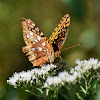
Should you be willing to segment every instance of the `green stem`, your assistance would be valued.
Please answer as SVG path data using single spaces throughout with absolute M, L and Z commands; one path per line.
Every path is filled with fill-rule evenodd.
M 85 94 L 86 94 L 86 90 L 81 86 L 80 87 Z
M 86 94 L 88 90 L 87 81 L 86 79 L 85 83 L 86 89 L 86 93 L 84 94 Z
M 92 77 L 91 77 L 88 83 L 89 86 L 92 80 Z
M 80 93 L 76 93 L 77 97 L 81 100 L 85 100 L 78 94 Z

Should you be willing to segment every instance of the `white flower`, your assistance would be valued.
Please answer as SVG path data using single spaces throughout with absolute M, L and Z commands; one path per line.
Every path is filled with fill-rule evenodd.
M 47 87 L 53 85 L 57 85 L 61 83 L 62 81 L 60 77 L 54 76 L 56 77 L 48 77 L 48 78 L 45 84 L 44 83 L 44 87 Z
M 48 87 L 48 83 L 46 81 L 44 84 L 44 87 L 48 88 L 46 87 Z
M 74 68 L 71 68 L 70 71 L 70 73 L 73 73 L 75 71 Z
M 47 86 L 50 85 L 48 86 L 52 85 L 53 81 L 53 77 L 48 77 L 47 82 L 46 80 L 45 86 Z
M 9 78 L 9 80 L 7 80 L 7 83 L 14 85 L 16 85 L 16 79 L 17 81 L 20 77 L 20 75 L 19 74 L 15 72 L 14 76 Z
M 78 77 L 80 79 L 84 77 L 84 75 L 87 71 L 88 74 L 91 69 L 96 69 L 100 68 L 100 60 L 98 63 L 98 59 L 90 58 L 89 60 L 85 60 L 81 61 L 77 59 L 75 63 L 78 64 L 75 68 L 71 68 L 70 71 L 71 72 L 64 71 L 59 73 L 58 76 L 53 76 L 55 77 L 51 76 L 53 77 L 48 77 L 45 83 L 44 82 L 44 87 L 50 87 L 51 85 L 55 85 L 53 86 L 60 84 L 64 85 L 62 84 L 66 83 L 70 83 L 75 84 L 73 83 L 77 82 Z
M 24 81 L 32 83 L 34 82 L 34 79 L 38 80 L 38 76 L 42 76 L 44 80 L 45 78 L 45 77 L 48 73 L 48 71 L 53 70 L 51 69 L 58 67 L 56 65 L 52 64 L 49 64 L 41 66 L 41 68 L 35 68 L 31 70 L 24 71 L 20 72 L 19 73 L 15 72 L 12 77 L 9 78 L 9 80 L 7 80 L 7 84 L 8 83 L 14 86 L 18 85 L 17 84 L 16 82 L 18 81 L 22 82 L 26 82 Z
M 80 79 L 84 78 L 85 73 L 87 73 L 87 74 L 92 70 L 94 70 L 100 68 L 100 61 L 97 60 L 99 59 L 90 58 L 89 60 L 85 60 L 81 61 L 77 59 L 75 63 L 77 64 L 75 68 L 71 68 L 69 72 L 65 70 L 62 72 L 58 72 L 60 73 L 56 76 L 49 76 L 49 72 L 50 70 L 53 71 L 53 69 L 57 68 L 57 66 L 53 64 L 49 64 L 41 66 L 41 68 L 33 68 L 32 70 L 24 71 L 17 73 L 15 72 L 12 77 L 9 78 L 9 80 L 7 80 L 7 82 L 15 87 L 17 86 L 17 82 L 25 82 L 29 83 L 29 81 L 32 85 L 32 83 L 36 84 L 35 83 L 38 85 L 39 83 L 44 84 L 43 87 L 48 88 L 52 87 L 50 86 L 55 86 L 62 85 L 62 86 L 66 83 L 71 84 L 69 83 L 73 84 L 77 82 L 79 78 Z M 42 80 L 38 78 L 42 78 L 43 81 L 44 79 L 44 83 L 40 81 Z

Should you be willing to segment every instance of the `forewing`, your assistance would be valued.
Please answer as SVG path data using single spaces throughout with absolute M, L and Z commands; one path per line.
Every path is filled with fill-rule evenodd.
M 51 52 L 52 53 L 53 51 L 54 53 L 53 48 L 47 37 L 45 35 L 36 25 L 36 24 L 29 19 L 23 18 L 22 19 L 23 35 L 24 40 L 26 44 L 27 45 L 23 47 L 22 50 L 25 54 L 26 52 L 26 56 L 28 56 L 29 60 L 33 65 L 34 66 L 39 66 L 43 65 L 43 64 L 48 62 L 50 60 L 48 60 L 50 56 L 52 56 Z
M 58 25 L 53 32 L 49 39 L 50 40 L 52 45 L 54 49 L 54 52 L 59 51 L 61 51 L 62 48 L 66 39 L 68 34 L 68 30 L 70 23 L 70 17 L 67 13 L 62 19 Z
M 28 31 L 30 31 L 34 34 L 36 34 L 42 38 L 49 43 L 49 41 L 45 34 L 40 30 L 40 29 L 32 20 L 24 18 L 21 18 L 23 30 L 23 34 L 24 40 L 26 44 L 27 45 L 28 45 L 26 39 L 27 37 L 28 39 L 29 35 L 25 33 Z M 28 42 L 30 42 L 29 40 Z

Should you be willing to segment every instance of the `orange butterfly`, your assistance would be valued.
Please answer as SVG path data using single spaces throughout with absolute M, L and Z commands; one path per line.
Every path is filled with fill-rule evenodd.
M 23 18 L 22 19 L 23 35 L 23 36 L 26 46 L 23 47 L 22 50 L 26 55 L 27 57 L 28 55 L 29 61 L 33 64 L 33 68 L 35 66 L 40 66 L 46 63 L 50 63 L 54 62 L 55 58 L 60 56 L 61 50 L 63 46 L 68 34 L 68 30 L 70 23 L 70 17 L 67 13 L 62 19 L 58 25 L 53 32 L 49 39 L 46 36 L 37 26 L 36 24 L 29 19 Z

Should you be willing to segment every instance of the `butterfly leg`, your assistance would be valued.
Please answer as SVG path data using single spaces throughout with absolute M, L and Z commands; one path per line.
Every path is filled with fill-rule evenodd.
M 62 51 L 56 51 L 55 54 L 55 56 L 60 58 L 60 59 L 62 63 L 62 57 L 60 56 L 61 52 Z
M 62 71 L 66 68 L 64 68 L 65 65 L 61 62 L 57 63 L 56 62 L 57 67 L 58 68 L 54 70 L 56 71 Z

